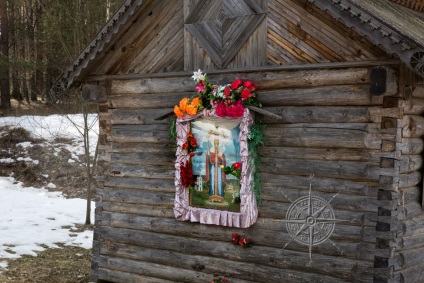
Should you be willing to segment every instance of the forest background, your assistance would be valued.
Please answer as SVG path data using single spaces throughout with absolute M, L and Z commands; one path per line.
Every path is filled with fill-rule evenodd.
M 0 0 L 0 109 L 11 109 L 11 100 L 21 101 L 29 103 L 38 102 L 48 102 L 49 98 L 48 93 L 53 84 L 82 51 L 104 24 L 112 17 L 114 13 L 122 4 L 125 0 Z

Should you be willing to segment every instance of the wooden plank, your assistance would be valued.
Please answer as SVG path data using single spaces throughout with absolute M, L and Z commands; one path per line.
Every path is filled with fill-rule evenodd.
M 375 181 L 371 181 L 361 182 L 357 180 L 337 179 L 331 177 L 329 178 L 324 178 L 320 176 L 314 176 L 312 183 L 309 176 L 295 175 L 275 175 L 268 172 L 264 172 L 260 174 L 261 182 L 264 186 L 270 187 L 272 186 L 276 188 L 290 188 L 300 190 L 308 189 L 310 184 L 311 184 L 314 191 L 332 193 L 336 193 L 341 191 L 347 194 L 370 196 L 371 197 L 377 197 L 378 190 L 383 188 Z
M 349 106 L 376 105 L 382 104 L 382 97 L 371 98 L 368 92 L 368 87 L 359 85 L 345 85 L 341 86 L 325 86 L 301 89 L 297 88 L 290 89 L 270 90 L 258 90 L 258 99 L 265 107 L 276 106 Z
M 336 161 L 306 160 L 285 159 L 267 158 L 261 158 L 261 166 L 260 171 L 264 173 L 287 175 L 301 175 L 308 176 L 311 174 L 322 177 L 344 178 L 352 180 L 372 180 L 376 181 L 379 180 L 379 173 L 383 171 L 376 172 L 375 168 L 379 168 L 379 164 L 375 164 L 367 162 Z M 386 171 L 390 172 L 392 171 L 388 170 Z
M 344 70 L 299 70 L 290 72 L 284 71 L 264 72 L 221 74 L 208 74 L 210 83 L 221 84 L 229 83 L 238 78 L 246 80 L 251 80 L 257 85 L 259 90 L 264 89 L 293 88 L 301 88 L 318 86 L 367 84 L 369 83 L 368 72 L 368 68 L 360 68 L 358 69 L 353 68 Z M 118 93 L 123 94 L 152 93 L 175 93 L 195 91 L 195 84 L 190 75 L 185 77 L 163 78 L 153 78 L 126 80 L 112 80 L 111 91 L 114 94 Z
M 218 253 L 210 250 L 206 251 L 204 248 L 200 250 L 209 256 L 193 255 L 187 255 L 176 251 L 160 250 L 148 248 L 142 248 L 135 246 L 122 243 L 118 243 L 113 245 L 117 249 L 109 250 L 105 244 L 102 248 L 102 254 L 116 257 L 120 257 L 143 261 L 151 261 L 159 263 L 163 263 L 160 258 L 170 258 L 169 265 L 187 269 L 189 268 L 186 266 L 197 267 L 203 272 L 210 272 L 211 269 L 220 267 L 214 265 L 221 265 L 216 258 L 222 258 L 229 259 L 219 253 L 214 259 L 210 256 Z M 283 269 L 296 270 L 302 265 L 296 262 L 292 264 L 293 258 L 305 256 L 304 254 L 292 252 L 287 252 L 292 255 L 290 261 L 288 255 L 280 255 L 284 253 L 269 249 L 268 258 L 264 258 L 265 251 L 261 251 L 259 255 L 260 259 L 248 261 L 262 266 L 269 266 Z M 350 279 L 348 267 L 343 267 L 341 262 L 337 262 L 331 273 L 330 263 L 331 259 L 328 257 L 317 265 L 310 269 L 320 274 L 345 279 Z M 233 261 L 223 261 L 229 265 L 237 265 L 240 258 L 244 255 L 239 249 L 233 248 L 230 250 L 236 252 L 229 258 Z M 368 267 L 372 263 L 366 262 L 355 262 L 351 260 L 341 260 L 346 266 L 350 266 L 353 264 L 357 264 L 362 267 Z M 185 260 L 181 258 L 186 257 Z M 204 264 L 207 262 L 211 264 Z
M 350 282 L 345 280 L 341 281 L 339 279 L 326 276 L 320 276 L 309 273 L 287 270 L 280 270 L 276 268 L 247 264 L 242 264 L 232 263 L 223 259 L 218 259 L 222 262 L 222 266 L 216 263 L 217 260 L 210 260 L 205 262 L 205 266 L 209 269 L 219 267 L 221 272 L 237 278 L 237 282 L 248 283 L 274 282 L 278 283 L 290 280 L 294 283 L 300 282 L 304 282 L 304 279 L 313 281 L 319 278 L 324 278 L 328 283 L 345 282 Z M 144 276 L 162 278 L 179 282 L 201 283 L 209 281 L 214 277 L 209 274 L 203 274 L 198 271 L 193 271 L 186 268 L 184 269 L 171 267 L 163 264 L 143 262 L 129 259 L 109 257 L 101 256 L 99 260 L 99 266 L 103 268 L 114 269 L 125 272 L 140 274 Z M 180 263 L 184 263 L 184 259 L 178 259 Z M 158 251 L 159 255 L 162 252 Z
M 156 73 L 134 74 L 129 74 L 107 75 L 97 73 L 92 75 L 87 75 L 87 81 L 119 80 L 131 80 L 151 78 L 178 78 L 191 77 L 193 70 L 198 69 L 208 70 L 208 75 L 219 74 L 233 74 L 238 72 L 244 74 L 254 72 L 279 71 L 283 70 L 287 71 L 306 70 L 315 70 L 320 69 L 324 70 L 331 69 L 340 69 L 364 67 L 389 66 L 397 66 L 402 62 L 398 59 L 385 59 L 381 60 L 373 60 L 337 62 L 326 62 L 315 64 L 305 64 L 283 65 L 272 65 L 257 67 L 243 67 L 235 69 L 214 69 L 208 65 L 201 65 L 207 67 L 198 67 L 186 72 L 164 72 Z
M 282 117 L 282 121 L 266 117 L 268 116 L 261 117 L 261 122 L 265 124 L 286 123 L 363 123 L 372 122 L 368 115 L 369 109 L 368 107 L 328 106 L 283 106 L 281 107 L 264 107 L 263 109 Z
M 166 280 L 162 278 L 156 278 L 148 277 L 132 273 L 133 272 L 124 272 L 113 269 L 102 268 L 98 268 L 98 277 L 100 280 L 104 280 L 112 282 L 132 282 L 155 283 L 171 283 L 176 281 L 170 280 Z
M 175 147 L 171 141 L 168 143 L 142 143 L 138 142 L 124 143 L 112 143 L 111 147 L 109 150 L 110 153 L 124 154 L 127 153 L 145 153 L 158 154 L 164 153 L 167 157 L 170 151 L 175 155 Z
M 156 120 L 156 117 L 167 114 L 173 110 L 165 108 L 141 109 L 124 109 L 121 108 L 117 109 L 111 109 L 111 119 L 110 123 L 113 125 L 123 124 L 130 125 L 139 125 L 143 124 L 147 125 L 154 124 L 169 124 L 169 121 L 165 120 Z
M 184 249 L 186 253 L 196 253 L 201 251 L 206 247 L 202 248 L 198 247 L 203 245 L 208 246 L 208 242 L 212 241 L 216 248 L 206 253 L 216 252 L 220 253 L 229 251 L 227 249 L 235 250 L 231 241 L 231 233 L 238 233 L 243 235 L 254 241 L 255 245 L 255 249 L 245 249 L 246 253 L 251 254 L 250 260 L 255 261 L 255 252 L 260 254 L 260 250 L 266 247 L 275 249 L 284 254 L 281 249 L 288 243 L 285 252 L 296 251 L 308 254 L 308 248 L 293 241 L 287 233 L 269 233 L 269 231 L 248 230 L 238 231 L 234 229 L 223 231 L 217 231 L 218 226 L 202 225 L 172 220 L 153 218 L 147 218 L 131 216 L 132 223 L 127 223 L 127 216 L 114 214 L 113 213 L 111 222 L 113 227 L 102 226 L 103 239 L 135 245 L 144 246 L 161 249 L 177 250 Z M 341 252 L 344 257 L 359 258 L 365 260 L 373 260 L 373 255 L 367 255 L 359 254 L 363 249 L 375 249 L 375 243 L 361 243 L 353 240 L 349 241 L 342 238 L 342 232 L 336 241 L 332 236 L 331 240 L 324 242 L 318 247 L 314 247 L 313 253 L 329 256 L 341 257 Z M 357 227 L 351 226 L 335 225 L 341 231 L 348 228 L 357 229 L 356 235 L 361 232 Z M 156 240 L 159 232 L 166 243 Z M 169 247 L 174 245 L 174 249 Z M 303 259 L 307 262 L 308 258 Z M 227 257 L 231 257 L 227 253 Z
M 170 136 L 168 127 L 165 125 L 120 125 L 116 125 L 112 128 L 112 132 L 110 137 L 110 141 L 115 142 L 121 142 L 128 143 L 135 142 L 158 143 L 169 143 L 171 139 Z
M 150 179 L 146 178 L 126 177 L 124 178 L 112 176 L 108 177 L 107 181 L 104 183 L 108 186 L 125 189 L 130 189 L 143 190 L 155 192 L 155 191 L 170 192 L 175 192 L 175 187 L 174 180 L 168 179 Z
M 175 180 L 175 170 L 174 166 L 164 166 L 162 167 L 158 165 L 160 163 L 155 164 L 151 164 L 147 165 L 140 160 L 140 164 L 133 164 L 129 165 L 125 164 L 121 164 L 113 161 L 110 166 L 110 174 L 114 176 L 118 176 L 124 178 L 129 177 L 150 179 L 171 180 Z
M 400 152 L 383 152 L 380 150 L 375 149 L 347 148 L 315 148 L 305 147 L 300 150 L 299 147 L 290 147 L 268 146 L 259 147 L 260 155 L 263 157 L 269 157 L 285 159 L 319 160 L 334 161 L 362 161 L 379 162 L 383 158 L 391 158 L 395 159 L 400 158 Z
M 159 191 L 145 191 L 133 189 L 134 190 L 126 189 L 116 189 L 108 187 L 105 187 L 103 201 L 108 201 L 128 203 L 146 205 L 168 206 L 174 203 L 175 193 L 167 192 L 163 192 L 162 187 L 158 187 Z M 139 187 L 146 186 L 142 182 Z M 108 183 L 105 184 L 108 185 Z
M 325 148 L 356 148 L 381 149 L 382 139 L 388 140 L 393 139 L 393 135 L 372 135 L 367 133 L 366 124 L 355 129 L 354 127 L 348 128 L 353 124 L 347 124 L 339 126 L 335 125 L 323 124 L 319 125 L 307 124 L 304 125 L 300 124 L 286 125 L 283 124 L 279 125 L 267 125 L 264 130 L 265 146 L 298 147 Z
M 419 116 L 415 115 L 407 115 L 409 116 L 404 116 L 403 121 L 403 123 L 402 136 L 406 138 L 419 138 L 423 136 L 424 134 L 424 117 Z

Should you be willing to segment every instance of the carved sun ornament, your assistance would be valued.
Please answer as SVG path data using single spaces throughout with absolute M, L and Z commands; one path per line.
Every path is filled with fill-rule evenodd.
M 252 0 L 203 0 L 198 2 L 185 21 L 185 26 L 192 35 L 211 58 L 214 63 L 220 68 L 225 68 L 265 17 L 266 15 L 262 8 Z

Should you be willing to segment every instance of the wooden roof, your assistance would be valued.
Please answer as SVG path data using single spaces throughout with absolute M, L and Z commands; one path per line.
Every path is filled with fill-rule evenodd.
M 394 2 L 409 8 L 420 12 L 424 12 L 424 0 L 391 0 Z
M 355 28 L 361 35 L 365 36 L 376 45 L 382 45 L 388 53 L 397 54 L 406 65 L 422 77 L 424 77 L 424 19 L 423 15 L 419 13 L 415 13 L 391 1 L 385 0 L 308 0 L 314 3 L 323 10 L 327 11 L 334 17 L 343 21 L 349 27 Z
M 328 12 L 333 18 L 341 20 L 346 26 L 354 28 L 359 34 L 368 38 L 373 44 L 380 45 L 390 54 L 395 54 L 410 68 L 420 75 L 424 77 L 424 18 L 422 13 L 416 12 L 402 6 L 390 0 L 307 0 L 321 9 Z M 82 81 L 87 74 L 89 68 L 110 42 L 119 37 L 120 31 L 131 27 L 131 17 L 140 11 L 145 0 L 127 0 L 117 12 L 81 54 L 56 82 L 50 90 L 51 101 L 56 101 L 66 89 L 70 87 L 75 81 Z

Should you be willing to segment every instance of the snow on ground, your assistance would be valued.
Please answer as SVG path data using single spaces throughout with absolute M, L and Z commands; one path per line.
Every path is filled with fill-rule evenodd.
M 24 254 L 36 255 L 35 251 L 45 250 L 42 246 L 57 247 L 56 243 L 60 243 L 88 248 L 92 248 L 92 231 L 87 231 L 80 233 L 73 233 L 70 229 L 75 228 L 75 224 L 84 224 L 86 201 L 82 199 L 65 199 L 60 192 L 49 192 L 46 188 L 38 189 L 31 187 L 24 187 L 12 177 L 0 177 L 0 268 L 7 268 L 7 259 L 19 257 Z M 53 144 L 56 138 L 63 138 L 72 139 L 72 146 L 67 147 L 73 154 L 73 159 L 78 160 L 77 154 L 83 154 L 83 139 L 81 134 L 82 128 L 78 129 L 76 125 L 83 125 L 83 115 L 76 115 L 68 116 L 72 121 L 63 116 L 57 115 L 50 116 L 29 116 L 0 118 L 0 126 L 19 127 L 25 128 L 35 138 L 42 138 Z M 90 147 L 94 153 L 98 130 L 96 115 L 90 115 L 88 121 L 90 128 Z M 0 159 L 4 163 L 14 163 L 15 159 Z M 29 143 L 22 143 L 23 148 L 32 145 Z M 28 162 L 39 162 L 27 157 Z M 51 183 L 46 187 L 54 187 L 55 185 Z M 94 220 L 94 214 L 92 210 L 91 219 Z M 17 161 L 23 157 L 16 157 Z M 91 209 L 94 210 L 94 202 Z

